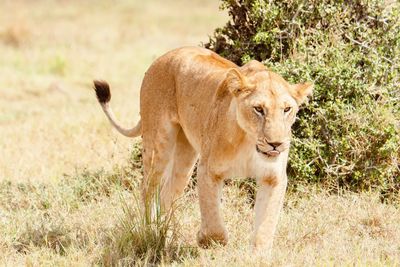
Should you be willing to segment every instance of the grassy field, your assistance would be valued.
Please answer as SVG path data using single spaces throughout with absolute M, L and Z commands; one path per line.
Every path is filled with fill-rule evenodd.
M 218 11 L 218 2 L 213 0 L 121 1 L 52 1 L 48 0 L 28 1 L 0 1 L 0 150 L 0 265 L 53 266 L 73 266 L 106 265 L 117 262 L 127 265 L 135 255 L 115 255 L 116 245 L 121 240 L 120 227 L 127 215 L 126 207 L 135 207 L 141 173 L 135 141 L 122 137 L 110 127 L 95 98 L 91 88 L 91 81 L 97 77 L 110 82 L 113 92 L 112 106 L 123 125 L 133 125 L 139 117 L 139 93 L 140 83 L 146 69 L 156 57 L 173 48 L 185 45 L 196 45 L 208 39 L 207 35 L 227 20 L 226 14 Z M 397 204 L 381 204 L 376 194 L 354 194 L 345 192 L 332 196 L 323 191 L 307 187 L 297 192 L 288 194 L 277 235 L 272 266 L 347 265 L 400 266 L 400 209 Z M 253 214 L 249 197 L 236 182 L 225 187 L 224 202 L 224 215 L 230 235 L 229 246 L 204 250 L 197 248 L 194 237 L 201 222 L 195 189 L 189 189 L 179 203 L 176 214 L 179 236 L 177 243 L 183 248 L 173 262 L 165 259 L 165 265 L 202 266 L 263 266 L 263 262 L 249 251 L 249 236 Z

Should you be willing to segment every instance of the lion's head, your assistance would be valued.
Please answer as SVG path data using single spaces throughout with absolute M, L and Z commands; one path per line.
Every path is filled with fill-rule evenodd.
M 226 83 L 235 100 L 237 119 L 240 126 L 255 141 L 255 148 L 258 152 L 270 157 L 278 156 L 282 152 L 289 148 L 291 136 L 291 127 L 295 121 L 296 115 L 300 106 L 312 92 L 314 86 L 309 83 L 291 85 L 279 75 L 266 69 L 264 65 L 257 61 L 251 61 L 239 69 L 231 68 L 227 74 Z

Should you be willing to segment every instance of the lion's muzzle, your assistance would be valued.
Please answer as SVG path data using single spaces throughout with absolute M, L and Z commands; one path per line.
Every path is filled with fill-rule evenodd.
M 263 149 L 263 147 L 261 147 L 258 145 L 256 145 L 256 148 L 257 152 L 269 157 L 275 157 L 279 155 L 280 153 L 280 151 L 276 150 L 276 148 L 272 146 L 271 145 L 272 149 L 266 150 Z

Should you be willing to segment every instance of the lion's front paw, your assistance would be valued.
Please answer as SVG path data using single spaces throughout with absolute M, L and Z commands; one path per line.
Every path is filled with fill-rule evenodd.
M 251 239 L 253 239 L 252 242 L 253 246 L 256 251 L 270 251 L 272 248 L 272 238 L 270 237 L 260 236 L 256 236 Z
M 197 242 L 200 247 L 204 248 L 208 248 L 214 244 L 217 244 L 226 245 L 228 241 L 228 236 L 226 231 L 219 232 L 215 233 L 209 233 L 205 234 L 200 230 L 197 234 Z
M 272 239 L 263 237 L 264 236 L 257 236 L 253 238 L 252 246 L 253 244 L 253 254 L 261 259 L 262 259 L 268 262 L 271 259 L 272 255 Z

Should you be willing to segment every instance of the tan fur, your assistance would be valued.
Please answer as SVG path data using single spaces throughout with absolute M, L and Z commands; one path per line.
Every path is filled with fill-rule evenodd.
M 185 47 L 172 51 L 157 59 L 147 71 L 142 84 L 140 109 L 141 117 L 141 132 L 143 139 L 143 154 L 144 168 L 143 197 L 145 201 L 153 192 L 155 187 L 161 183 L 161 195 L 164 208 L 168 208 L 176 198 L 182 194 L 198 158 L 198 186 L 201 214 L 201 228 L 197 236 L 200 246 L 208 246 L 212 241 L 227 244 L 227 233 L 220 214 L 221 191 L 224 179 L 230 177 L 253 177 L 258 180 L 259 187 L 255 207 L 255 226 L 252 240 L 256 249 L 268 253 L 272 246 L 272 242 L 287 183 L 286 168 L 292 126 L 299 106 L 311 92 L 312 86 L 308 84 L 291 85 L 277 74 L 267 70 L 260 62 L 252 61 L 242 67 L 238 67 L 233 63 L 206 49 L 195 47 Z M 255 107 L 259 110 L 263 110 L 264 115 L 256 112 Z M 275 149 L 270 143 L 280 143 Z M 283 112 L 286 107 L 292 108 L 287 113 Z

